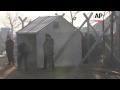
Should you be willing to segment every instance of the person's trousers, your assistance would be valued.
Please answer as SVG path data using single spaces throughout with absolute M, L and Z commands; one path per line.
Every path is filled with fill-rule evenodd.
M 21 68 L 22 63 L 22 59 L 23 60 L 26 71 L 28 69 L 27 58 L 28 58 L 28 54 L 20 54 L 18 58 L 18 62 L 17 63 L 19 68 Z
M 7 56 L 9 64 L 13 63 L 14 65 L 14 56 L 13 52 L 7 52 Z
M 48 68 L 47 67 L 47 66 L 51 68 L 54 69 L 54 66 L 53 55 L 44 55 L 44 69 Z M 47 65 L 47 64 L 48 64 L 49 65 Z

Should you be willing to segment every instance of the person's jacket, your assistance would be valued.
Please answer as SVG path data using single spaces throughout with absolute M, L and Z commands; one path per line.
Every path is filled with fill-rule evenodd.
M 54 41 L 51 37 L 49 40 L 45 40 L 44 44 L 43 45 L 43 50 L 45 55 L 53 55 L 54 53 Z
M 30 51 L 30 48 L 26 43 L 22 43 L 18 46 L 18 50 L 20 54 L 28 54 L 32 51 Z
M 10 39 L 6 41 L 6 52 L 13 52 L 14 46 L 14 41 L 11 39 Z

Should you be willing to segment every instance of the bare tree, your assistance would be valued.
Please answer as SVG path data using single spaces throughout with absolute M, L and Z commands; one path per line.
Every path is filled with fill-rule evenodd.
M 21 21 L 20 23 L 18 17 L 19 13 L 18 12 L 14 12 L 8 11 L 5 13 L 5 17 L 3 21 L 1 22 L 3 23 L 5 27 L 11 28 L 11 35 L 12 33 L 11 37 L 13 37 L 13 33 L 16 28 L 17 28 L 21 25 Z
M 7 11 L 5 14 L 4 20 L 2 20 L 2 24 L 3 23 L 5 27 L 11 28 L 11 35 L 12 33 L 11 37 L 13 38 L 13 32 L 21 27 L 22 23 L 19 19 L 18 17 L 21 16 L 19 12 L 17 11 Z M 26 22 L 29 23 L 28 21 L 30 21 L 30 20 L 26 20 L 25 24 Z

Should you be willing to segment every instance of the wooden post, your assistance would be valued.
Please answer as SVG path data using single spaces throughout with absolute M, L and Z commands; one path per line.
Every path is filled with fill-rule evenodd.
M 111 62 L 113 59 L 113 16 L 114 12 L 112 10 L 111 12 Z
M 88 18 L 87 25 L 87 51 L 89 51 L 90 47 L 90 35 L 89 24 L 89 20 Z M 88 61 L 89 63 L 90 60 L 90 56 L 89 54 Z
M 115 33 L 116 39 L 116 50 L 118 57 L 120 54 L 119 55 L 120 52 L 120 15 L 119 16 L 118 14 L 118 18 L 116 22 L 116 35 Z M 119 10 L 119 15 L 120 13 L 120 12 Z
M 100 36 L 98 35 L 97 32 L 90 23 L 91 22 L 88 22 L 88 23 L 90 27 L 94 32 L 97 38 L 98 37 Z M 89 19 L 85 13 L 83 14 L 87 21 L 88 21 L 90 20 Z
M 102 51 L 101 52 L 103 56 L 102 56 L 104 60 L 105 54 L 105 36 L 103 36 L 102 49 Z M 102 32 L 104 32 L 104 23 L 105 11 L 104 12 L 103 19 L 102 28 Z
M 119 53 L 120 53 L 120 11 L 119 11 L 119 16 L 118 16 L 118 26 L 119 26 L 118 28 L 118 36 L 119 38 L 118 38 L 118 50 L 119 50 Z M 119 54 L 120 55 L 120 54 Z
M 26 16 L 23 21 L 20 16 L 18 17 L 22 23 L 22 29 L 24 27 L 24 23 L 27 18 Z
M 92 12 L 89 16 L 89 17 L 86 18 L 86 19 L 81 25 L 78 30 L 80 30 L 84 25 L 87 21 L 88 18 L 89 20 L 92 16 L 93 14 Z M 85 14 L 84 12 L 83 16 Z

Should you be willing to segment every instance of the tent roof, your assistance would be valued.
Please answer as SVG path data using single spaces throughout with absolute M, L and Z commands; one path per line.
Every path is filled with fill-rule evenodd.
M 29 34 L 27 33 L 31 34 L 35 34 L 39 31 L 43 29 L 43 28 L 49 24 L 57 18 L 60 16 L 46 16 L 44 17 L 39 17 L 33 21 L 29 24 L 27 25 L 22 29 L 17 32 L 17 34 L 27 34 L 25 33 Z

